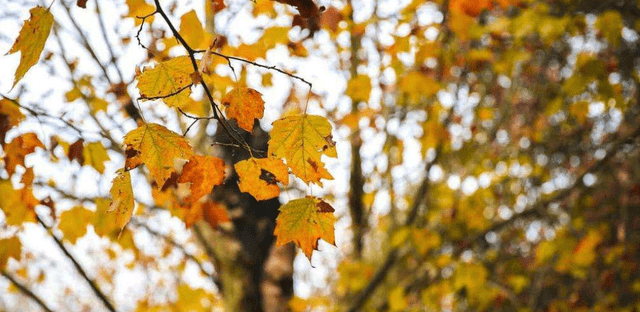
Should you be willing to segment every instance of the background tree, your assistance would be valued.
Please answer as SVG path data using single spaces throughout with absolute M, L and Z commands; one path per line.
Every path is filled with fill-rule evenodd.
M 230 311 L 335 310 L 502 310 L 507 311 L 638 310 L 639 207 L 638 136 L 638 4 L 634 1 L 350 1 L 313 2 L 309 0 L 169 2 L 134 0 L 116 3 L 98 1 L 5 4 L 0 48 L 18 55 L 0 58 L 0 68 L 18 68 L 0 77 L 0 140 L 2 144 L 0 264 L 8 292 L 0 298 L 5 310 L 210 310 L 218 306 Z M 296 244 L 305 256 L 296 259 Z

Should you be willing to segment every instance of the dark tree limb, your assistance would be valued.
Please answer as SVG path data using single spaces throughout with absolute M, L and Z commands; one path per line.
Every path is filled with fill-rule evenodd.
M 0 271 L 0 275 L 4 276 L 7 279 L 22 293 L 37 303 L 44 311 L 49 312 L 53 311 L 45 304 L 43 300 L 34 293 L 25 285 L 16 280 L 16 279 L 5 270 Z
M 36 218 L 39 224 L 46 229 L 47 233 L 53 238 L 59 248 L 64 254 L 72 263 L 76 270 L 89 285 L 94 293 L 100 300 L 107 309 L 112 312 L 117 312 L 114 306 L 100 288 L 96 282 L 88 276 L 86 272 L 83 268 L 75 258 L 65 246 L 61 240 L 55 235 L 49 226 L 45 224 L 41 218 L 36 214 Z

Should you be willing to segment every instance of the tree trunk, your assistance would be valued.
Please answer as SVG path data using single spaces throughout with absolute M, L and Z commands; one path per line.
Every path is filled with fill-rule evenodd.
M 263 311 L 267 312 L 286 311 L 288 302 L 293 293 L 293 261 L 296 249 L 290 244 L 276 248 L 273 233 L 280 203 L 278 198 L 264 201 L 257 201 L 249 194 L 240 192 L 237 183 L 238 177 L 233 168 L 233 164 L 250 157 L 246 150 L 228 146 L 222 146 L 220 155 L 228 165 L 228 177 L 223 185 L 215 188 L 212 193 L 214 201 L 222 203 L 226 206 L 233 225 L 233 229 L 223 229 L 216 231 L 207 231 L 204 239 L 221 282 L 222 287 L 221 291 L 227 311 Z M 262 154 L 254 152 L 254 157 L 266 157 L 268 135 L 256 122 L 252 135 L 230 124 L 237 132 L 244 135 L 244 139 L 253 149 L 266 152 Z M 218 131 L 213 138 L 216 143 L 238 143 L 234 140 L 230 140 L 228 135 L 222 127 L 218 127 Z M 202 230 L 203 224 L 196 229 Z

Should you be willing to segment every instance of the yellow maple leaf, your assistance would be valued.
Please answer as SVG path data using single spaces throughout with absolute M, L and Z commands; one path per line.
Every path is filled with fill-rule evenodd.
M 146 69 L 136 78 L 138 82 L 137 86 L 142 100 L 162 99 L 164 103 L 171 107 L 179 107 L 182 102 L 186 101 L 191 92 L 189 87 L 193 84 L 191 75 L 195 72 L 189 56 L 180 56 L 157 64 L 154 68 Z
M 13 187 L 11 181 L 7 180 L 0 180 L 0 210 L 2 210 L 5 216 L 5 222 L 9 225 L 20 225 L 24 222 L 36 222 L 34 207 L 40 203 L 34 196 L 30 187 L 24 187 L 16 191 Z
M 18 106 L 6 99 L 0 99 L 0 145 L 4 144 L 5 136 L 7 131 L 16 126 L 26 117 L 22 114 Z
M 202 24 L 199 19 L 194 9 L 190 11 L 181 16 L 180 33 L 190 47 L 194 49 L 206 49 L 208 45 L 212 42 L 212 36 L 204 30 Z
M 277 184 L 278 181 L 286 185 L 289 181 L 288 170 L 284 163 L 279 159 L 267 158 L 250 158 L 236 163 L 235 168 L 239 178 L 238 184 L 240 191 L 249 193 L 258 200 L 265 200 L 277 197 L 280 193 L 280 188 Z
M 346 93 L 354 102 L 368 102 L 370 94 L 372 88 L 371 84 L 371 80 L 368 76 L 364 75 L 358 75 L 353 77 L 348 81 Z
M 0 270 L 4 270 L 9 258 L 13 258 L 20 261 L 21 256 L 22 246 L 18 236 L 14 236 L 9 238 L 0 239 Z
M 269 143 L 269 154 L 279 158 L 286 158 L 287 166 L 292 169 L 293 174 L 299 177 L 306 183 L 314 182 L 322 186 L 320 179 L 334 179 L 325 168 L 323 163 L 320 158 L 322 154 L 332 157 L 337 157 L 335 146 L 331 133 L 332 127 L 326 118 L 320 116 L 303 114 L 289 116 L 279 119 L 274 122 Z
M 223 160 L 219 158 L 210 156 L 201 156 L 193 155 L 182 169 L 182 173 L 178 181 L 180 183 L 191 183 L 190 188 L 191 193 L 184 201 L 191 202 L 195 202 L 210 192 L 214 186 L 219 185 L 224 181 L 225 165 Z
M 116 214 L 109 212 L 109 209 L 111 201 L 105 198 L 98 198 L 95 200 L 96 208 L 92 224 L 97 235 L 104 237 L 116 238 L 121 229 L 116 225 Z
M 409 100 L 412 104 L 418 103 L 421 99 L 433 96 L 439 91 L 440 86 L 438 82 L 434 79 L 425 75 L 422 72 L 414 71 L 409 73 L 401 79 L 398 85 L 398 89 L 402 92 L 406 94 Z
M 104 173 L 105 167 L 104 162 L 111 160 L 106 149 L 101 142 L 93 142 L 87 144 L 84 148 L 83 153 L 83 157 L 85 161 L 85 164 L 89 165 L 95 169 L 100 173 Z
M 318 240 L 321 238 L 331 244 L 335 244 L 334 225 L 336 219 L 333 213 L 334 209 L 330 205 L 318 198 L 307 196 L 307 197 L 290 201 L 279 208 L 280 212 L 276 220 L 276 226 L 273 234 L 277 236 L 277 246 L 281 246 L 289 242 L 293 242 L 301 249 L 310 260 L 313 250 L 317 250 Z
M 253 89 L 245 87 L 240 87 L 232 90 L 223 97 L 221 102 L 225 107 L 225 113 L 228 118 L 236 120 L 239 127 L 249 132 L 252 132 L 255 119 L 262 119 L 264 112 L 264 101 L 262 100 L 261 93 Z
M 115 213 L 115 223 L 121 231 L 127 225 L 130 220 L 133 213 L 135 203 L 134 202 L 134 197 L 131 182 L 130 173 L 121 169 L 117 171 L 118 175 L 114 178 L 110 192 L 112 199 L 108 212 Z
M 78 238 L 82 237 L 86 234 L 87 230 L 87 226 L 92 220 L 94 216 L 93 212 L 84 208 L 80 206 L 76 206 L 71 209 L 64 212 L 60 215 L 60 220 L 58 227 L 62 232 L 64 234 L 64 238 L 68 240 L 71 244 L 75 244 Z
M 11 54 L 20 51 L 21 55 L 20 62 L 15 74 L 13 86 L 19 81 L 34 64 L 36 64 L 44 47 L 54 21 L 53 16 L 48 9 L 40 6 L 36 6 L 30 10 L 30 19 L 26 20 L 17 38 L 8 54 Z
M 144 163 L 146 165 L 158 186 L 162 187 L 166 181 L 173 173 L 177 173 L 174 160 L 177 159 L 188 159 L 194 154 L 187 140 L 183 137 L 158 124 L 146 124 L 136 129 L 131 131 L 125 136 L 124 141 L 126 148 L 125 170 L 130 170 Z
M 135 23 L 136 27 L 142 23 L 142 19 L 136 17 L 140 17 L 145 16 L 154 12 L 156 8 L 152 5 L 148 4 L 145 0 L 126 0 L 126 3 L 129 9 L 128 13 L 124 16 L 127 17 L 134 18 Z M 148 23 L 153 23 L 153 16 L 151 16 L 145 21 Z

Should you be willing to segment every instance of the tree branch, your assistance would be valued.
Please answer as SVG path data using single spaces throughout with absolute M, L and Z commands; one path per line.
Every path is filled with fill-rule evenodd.
M 206 271 L 201 261 L 200 261 L 193 255 L 186 250 L 185 247 L 180 244 L 174 240 L 170 237 L 159 232 L 151 228 L 146 224 L 138 221 L 132 218 L 131 223 L 133 225 L 142 228 L 151 234 L 164 240 L 172 246 L 177 249 L 181 251 L 186 258 L 194 262 L 198 267 L 203 275 L 210 277 L 213 282 L 219 290 L 222 290 L 223 285 L 218 277 L 215 273 L 210 273 Z
M 52 312 L 52 310 L 46 305 L 42 299 L 41 299 L 34 293 L 25 285 L 19 282 L 12 276 L 7 272 L 3 270 L 1 272 L 0 270 L 0 275 L 4 276 L 6 278 L 22 293 L 37 303 L 43 310 L 48 312 Z
M 116 310 L 113 305 L 106 296 L 100 289 L 96 282 L 90 278 L 82 267 L 75 258 L 64 245 L 62 241 L 54 234 L 50 227 L 45 224 L 40 217 L 36 213 L 36 218 L 39 224 L 45 228 L 50 236 L 53 238 L 59 248 L 64 254 L 73 264 L 76 270 L 83 278 L 89 285 L 94 293 L 102 302 L 109 311 L 113 312 L 117 311 Z

